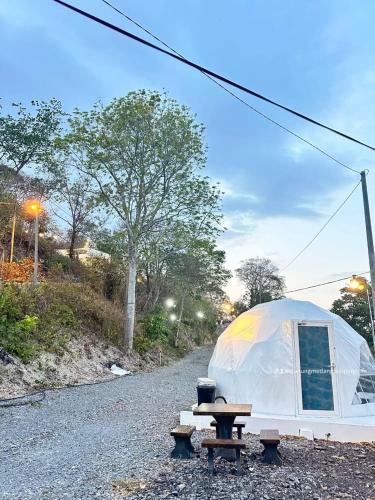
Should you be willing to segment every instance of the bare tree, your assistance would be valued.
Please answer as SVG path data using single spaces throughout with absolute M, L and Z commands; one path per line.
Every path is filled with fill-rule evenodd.
M 48 169 L 50 190 L 54 199 L 60 204 L 52 208 L 53 213 L 67 225 L 69 241 L 69 258 L 73 260 L 75 247 L 78 239 L 89 231 L 94 228 L 95 210 L 97 206 L 97 201 L 93 189 L 93 182 L 91 176 L 83 174 L 77 170 L 76 165 L 77 158 L 70 156 L 69 149 L 64 147 L 56 157 L 53 165 Z

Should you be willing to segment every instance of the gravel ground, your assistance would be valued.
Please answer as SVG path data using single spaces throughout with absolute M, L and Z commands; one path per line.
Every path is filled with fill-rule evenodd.
M 199 442 L 203 436 L 209 436 L 208 432 L 198 432 L 194 439 L 201 456 L 197 459 L 189 460 L 165 460 L 161 473 L 155 481 L 137 483 L 124 481 L 117 484 L 118 498 L 129 500 L 171 499 L 176 498 L 183 500 L 272 500 L 282 499 L 303 500 L 333 500 L 340 499 L 375 500 L 375 446 L 321 441 L 314 442 L 299 438 L 283 437 L 280 447 L 284 463 L 282 467 L 261 464 L 261 453 L 262 447 L 259 442 L 259 436 L 251 435 L 244 436 L 249 448 L 242 456 L 243 476 L 237 477 L 234 465 L 224 460 L 215 460 L 215 476 L 211 479 L 207 471 L 207 452 L 199 450 Z M 128 495 L 124 495 L 130 486 L 139 491 Z
M 249 447 L 243 457 L 243 476 L 237 478 L 232 464 L 217 459 L 215 477 L 208 477 L 206 453 L 199 450 L 199 441 L 210 432 L 195 432 L 193 441 L 201 456 L 192 460 L 173 460 L 169 458 L 172 442 L 168 432 L 178 420 L 179 410 L 195 400 L 195 383 L 198 376 L 204 376 L 212 348 L 204 346 L 173 365 L 100 385 L 50 392 L 42 403 L 20 408 L 0 409 L 0 499 L 109 499 L 144 500 L 157 498 L 190 500 L 291 499 L 375 499 L 375 446 L 317 441 L 313 442 L 296 438 L 283 438 L 281 447 L 284 463 L 283 467 L 264 466 L 260 461 L 259 436 L 245 435 Z
M 196 400 L 196 377 L 206 375 L 208 362 L 212 351 L 212 347 L 201 347 L 182 360 L 167 367 L 159 368 L 149 373 L 143 373 L 118 379 L 112 382 L 88 387 L 67 389 L 47 393 L 47 397 L 42 403 L 24 407 L 0 409 L 0 499 L 63 499 L 112 498 L 112 485 L 114 481 L 133 476 L 137 478 L 152 478 L 158 475 L 161 460 L 167 458 L 172 442 L 168 431 L 177 423 L 180 410 Z

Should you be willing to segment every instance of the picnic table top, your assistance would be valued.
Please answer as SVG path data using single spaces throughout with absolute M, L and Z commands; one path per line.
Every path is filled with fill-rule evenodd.
M 214 403 L 203 403 L 193 410 L 193 415 L 201 415 L 224 416 L 251 416 L 252 404 L 236 404 Z

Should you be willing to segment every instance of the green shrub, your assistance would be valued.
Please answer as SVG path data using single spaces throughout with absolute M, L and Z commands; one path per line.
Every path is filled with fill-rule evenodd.
M 134 338 L 133 347 L 136 352 L 141 355 L 143 355 L 152 347 L 152 343 L 150 339 L 149 339 L 143 335 L 135 335 Z
M 0 336 L 1 342 L 8 353 L 19 357 L 22 361 L 27 362 L 34 356 L 37 350 L 37 345 L 32 336 L 35 333 L 38 322 L 38 318 L 35 316 L 30 316 L 26 315 L 23 319 L 13 323 L 7 320 L 5 315 L 0 317 Z
M 0 292 L 0 321 L 5 322 L 14 322 L 22 318 L 22 311 L 19 304 L 17 300 L 17 290 L 18 286 L 13 284 L 6 284 Z
M 145 334 L 148 339 L 153 342 L 157 342 L 163 344 L 167 343 L 170 333 L 168 326 L 166 313 L 161 307 L 156 307 L 153 312 L 148 315 L 145 319 L 144 324 L 144 328 Z
M 55 322 L 63 327 L 67 327 L 75 328 L 79 326 L 79 322 L 76 318 L 73 311 L 72 311 L 71 307 L 66 304 L 53 303 L 50 308 L 46 312 L 44 316 L 45 321 L 51 323 Z

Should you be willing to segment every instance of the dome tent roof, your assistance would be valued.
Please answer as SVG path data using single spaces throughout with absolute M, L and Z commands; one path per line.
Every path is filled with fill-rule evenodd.
M 322 329 L 316 329 L 317 325 L 325 325 L 325 334 L 329 341 L 331 360 L 335 365 L 335 372 L 332 377 L 335 393 L 335 414 L 348 415 L 368 414 L 370 405 L 358 405 L 363 408 L 353 408 L 352 403 L 359 377 L 361 348 L 368 349 L 367 342 L 340 317 L 310 302 L 287 299 L 282 299 L 258 305 L 236 318 L 220 336 L 211 359 L 208 372 L 210 377 L 216 380 L 218 390 L 230 402 L 253 404 L 253 412 L 280 415 L 300 415 L 301 405 L 301 380 L 298 335 L 299 323 L 304 322 L 309 325 L 310 333 L 308 348 L 319 352 L 319 342 Z M 327 334 L 329 324 L 329 337 Z

